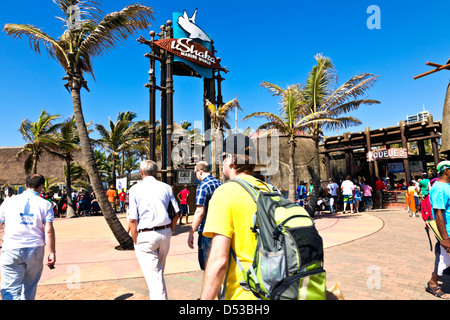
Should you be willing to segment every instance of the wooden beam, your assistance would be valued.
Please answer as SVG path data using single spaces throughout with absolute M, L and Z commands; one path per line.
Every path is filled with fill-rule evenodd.
M 430 74 L 446 69 L 448 69 L 450 68 L 450 64 L 445 64 L 447 65 L 442 65 L 433 70 L 426 72 L 422 74 L 418 75 L 414 77 L 415 80 Z

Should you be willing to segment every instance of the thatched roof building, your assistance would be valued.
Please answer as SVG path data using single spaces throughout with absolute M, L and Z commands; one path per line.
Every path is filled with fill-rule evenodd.
M 22 185 L 25 183 L 26 174 L 24 168 L 25 157 L 17 159 L 16 155 L 23 147 L 0 147 L 0 187 L 7 185 L 15 186 Z M 57 178 L 57 182 L 64 183 L 64 169 L 65 162 L 57 158 L 44 151 L 37 166 L 37 171 L 45 177 L 50 179 Z M 74 162 L 82 163 L 82 159 L 81 152 L 79 152 L 74 155 Z

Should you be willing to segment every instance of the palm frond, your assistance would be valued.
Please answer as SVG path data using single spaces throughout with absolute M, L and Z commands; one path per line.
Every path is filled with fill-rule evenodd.
M 234 108 L 236 108 L 242 111 L 242 109 L 240 106 L 239 102 L 237 98 L 234 99 L 229 101 L 223 105 L 219 107 L 219 112 L 223 114 L 227 113 Z
M 337 106 L 341 105 L 347 101 L 352 99 L 356 99 L 363 94 L 374 85 L 378 78 L 378 76 L 373 76 L 373 74 L 367 73 L 356 75 L 346 82 L 336 90 L 324 101 L 323 105 L 325 109 L 332 110 Z
M 267 112 L 255 112 L 246 116 L 241 120 L 243 121 L 247 121 L 252 118 L 254 117 L 257 118 L 264 118 L 271 122 L 277 122 L 282 123 L 284 122 L 282 118 L 279 116 L 275 114 Z
M 20 39 L 24 35 L 28 37 L 29 39 L 30 46 L 35 52 L 39 54 L 41 53 L 40 46 L 41 42 L 43 44 L 49 56 L 58 60 L 58 56 L 64 57 L 64 61 L 66 62 L 65 66 L 69 64 L 68 58 L 64 51 L 56 40 L 44 32 L 40 29 L 34 26 L 27 24 L 6 24 L 3 30 L 6 31 L 7 35 L 12 36 L 15 38 Z
M 323 122 L 322 128 L 325 130 L 329 130 L 344 129 L 349 127 L 356 126 L 362 124 L 362 122 L 358 119 L 354 117 L 346 117 L 334 118 L 335 121 L 328 121 L 324 123 Z
M 261 86 L 268 89 L 274 96 L 279 96 L 283 94 L 284 90 L 283 88 L 278 85 L 264 81 L 262 81 Z
M 100 8 L 100 1 L 94 0 L 53 0 L 54 3 L 60 8 L 64 15 L 64 18 L 58 18 L 64 21 L 66 21 L 72 18 L 73 12 L 75 9 L 78 10 L 79 18 L 83 20 L 99 20 L 103 14 Z
M 153 8 L 145 6 L 134 4 L 126 7 L 120 11 L 111 13 L 105 16 L 102 21 L 100 21 L 96 27 L 84 40 L 80 46 L 79 49 L 80 54 L 85 53 L 92 57 L 101 55 L 110 50 L 115 48 L 117 44 L 133 35 L 136 31 L 148 28 L 151 25 L 149 20 L 153 19 Z

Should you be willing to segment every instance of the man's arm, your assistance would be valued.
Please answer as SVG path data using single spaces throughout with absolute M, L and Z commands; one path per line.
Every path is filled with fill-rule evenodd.
M 205 211 L 205 207 L 203 206 L 198 205 L 194 214 L 194 216 L 192 224 L 188 238 L 188 246 L 192 249 L 194 248 L 193 239 L 193 235 L 195 231 L 197 231 L 200 224 L 204 216 Z
M 436 220 L 438 230 L 441 235 L 442 239 L 443 239 L 441 243 L 444 248 L 449 252 L 450 250 L 450 238 L 447 232 L 445 221 L 443 215 L 443 210 L 441 209 L 434 209 Z
M 228 264 L 228 259 L 231 239 L 225 236 L 217 234 L 214 234 L 204 276 L 203 286 L 201 296 L 201 300 L 213 300 L 217 298 L 220 289 L 223 283 L 225 276 Z
M 50 266 L 54 266 L 56 260 L 55 231 L 52 222 L 46 222 L 45 225 L 45 241 L 48 248 L 49 253 L 47 265 L 50 267 Z
M 133 219 L 130 219 L 129 224 L 129 228 L 131 235 L 132 238 L 135 245 L 137 242 L 137 237 L 138 233 L 137 228 L 137 220 Z
M 177 224 L 177 222 L 179 218 L 179 211 L 172 217 L 171 222 L 171 228 L 172 232 L 173 232 Z

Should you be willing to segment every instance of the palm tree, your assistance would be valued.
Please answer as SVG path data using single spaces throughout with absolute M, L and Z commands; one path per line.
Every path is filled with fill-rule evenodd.
M 125 158 L 123 162 L 123 169 L 125 173 L 126 171 L 127 181 L 127 189 L 129 188 L 130 180 L 130 176 L 132 172 L 139 169 L 140 167 L 140 160 L 139 156 L 135 154 L 131 154 L 126 157 Z
M 47 177 L 46 176 L 43 186 L 42 191 L 43 193 L 47 193 L 51 191 L 51 189 L 57 186 L 58 186 L 57 178 L 53 178 L 51 179 Z
M 102 181 L 105 182 L 111 181 L 112 177 L 112 167 L 111 163 L 108 159 L 108 157 L 104 151 L 103 150 L 95 149 L 94 151 L 94 155 L 97 168 Z
M 59 62 L 67 75 L 62 79 L 67 80 L 65 87 L 71 93 L 74 112 L 82 148 L 83 157 L 91 184 L 97 197 L 104 216 L 108 224 L 119 244 L 119 249 L 133 249 L 133 241 L 120 222 L 109 204 L 99 176 L 95 161 L 93 150 L 84 119 L 81 101 L 81 89 L 84 88 L 89 91 L 84 75 L 86 73 L 93 75 L 92 58 L 101 55 L 114 48 L 124 40 L 133 35 L 138 30 L 146 30 L 150 25 L 149 19 L 153 19 L 153 8 L 136 4 L 129 5 L 120 11 L 111 13 L 104 17 L 97 0 L 53 0 L 62 11 L 64 16 L 60 18 L 67 27 L 62 36 L 56 40 L 38 28 L 27 24 L 6 24 L 4 28 L 8 35 L 19 38 L 23 35 L 27 36 L 34 51 L 40 54 L 40 45 L 43 44 L 48 54 Z M 74 10 L 78 12 L 79 19 L 74 23 L 72 14 Z
M 318 193 L 320 182 L 320 170 L 319 143 L 323 135 L 323 130 L 333 130 L 345 128 L 361 124 L 360 120 L 354 117 L 344 115 L 351 111 L 356 110 L 362 105 L 368 105 L 379 104 L 379 101 L 367 98 L 359 99 L 366 91 L 374 85 L 378 77 L 368 73 L 357 74 L 340 86 L 336 88 L 337 84 L 337 74 L 334 66 L 330 58 L 326 57 L 321 54 L 318 54 L 314 57 L 317 63 L 312 69 L 308 76 L 304 92 L 307 103 L 306 107 L 301 112 L 304 116 L 323 112 L 325 116 L 312 123 L 308 124 L 304 128 L 309 130 L 315 143 L 314 169 L 311 173 L 313 177 L 314 190 L 309 202 L 309 206 L 314 209 L 317 202 Z
M 67 181 L 67 173 L 70 172 L 70 176 L 71 184 L 75 189 L 82 189 L 86 191 L 90 190 L 89 178 L 87 172 L 80 164 L 76 163 L 70 163 L 70 168 L 68 171 L 65 167 L 64 173 L 65 171 L 65 177 Z
M 280 97 L 280 110 L 281 114 L 277 115 L 269 112 L 255 112 L 243 118 L 244 121 L 254 117 L 259 118 L 264 118 L 269 121 L 259 126 L 256 130 L 267 130 L 264 134 L 279 133 L 288 136 L 289 156 L 289 175 L 288 182 L 289 200 L 295 202 L 295 183 L 296 179 L 295 168 L 295 156 L 296 140 L 298 136 L 298 132 L 310 123 L 314 123 L 317 119 L 326 115 L 326 113 L 322 112 L 306 116 L 302 116 L 301 112 L 305 106 L 305 99 L 302 88 L 299 84 L 292 85 L 285 89 L 277 85 L 266 82 L 262 82 L 262 86 L 269 89 L 274 95 Z
M 64 161 L 65 161 L 64 172 L 66 187 L 67 209 L 66 218 L 71 218 L 75 216 L 75 209 L 72 200 L 71 171 L 71 163 L 73 160 L 73 156 L 75 152 L 81 149 L 80 145 L 80 141 L 77 130 L 76 126 L 76 122 L 74 116 L 70 116 L 62 123 L 59 129 L 55 134 L 56 142 L 56 148 L 53 150 L 48 150 L 53 154 Z M 88 127 L 91 124 L 87 124 Z
M 61 117 L 58 115 L 51 115 L 44 110 L 43 110 L 39 116 L 38 120 L 35 122 L 31 122 L 27 119 L 23 120 L 19 129 L 19 131 L 22 135 L 26 143 L 22 149 L 17 153 L 16 157 L 19 158 L 26 155 L 26 158 L 24 164 L 25 174 L 33 173 L 37 173 L 37 164 L 42 153 L 56 144 L 54 134 L 59 128 L 60 124 L 53 124 L 53 121 Z
M 129 117 L 123 117 L 123 115 L 119 115 L 118 119 L 115 123 L 109 118 L 109 124 L 110 130 L 107 130 L 102 124 L 96 124 L 96 129 L 102 138 L 96 141 L 109 153 L 109 157 L 112 162 L 112 184 L 116 185 L 116 163 L 121 152 L 129 150 L 136 144 L 141 142 L 145 139 L 137 134 L 142 125 L 142 122 L 136 122 L 134 123 L 127 118 Z
M 231 100 L 226 103 L 217 106 L 206 99 L 205 107 L 209 116 L 211 120 L 211 147 L 212 169 L 213 174 L 217 176 L 218 174 L 217 169 L 215 143 L 216 138 L 221 136 L 223 141 L 224 127 L 231 131 L 231 126 L 228 121 L 229 112 L 236 108 L 242 111 L 237 98 Z

